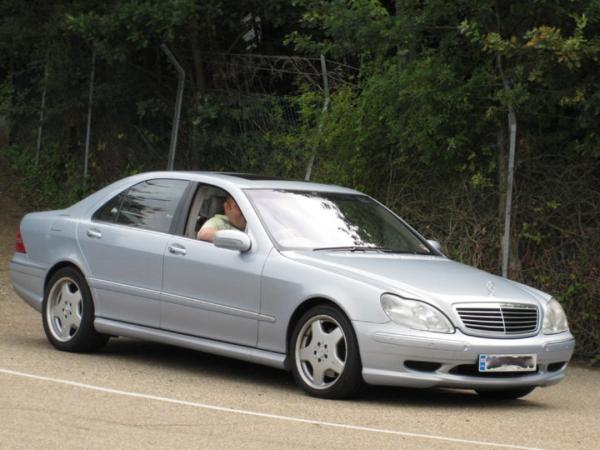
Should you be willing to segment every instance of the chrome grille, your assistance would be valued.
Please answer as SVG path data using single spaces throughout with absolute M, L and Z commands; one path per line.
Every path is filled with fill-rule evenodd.
M 473 334 L 486 335 L 513 335 L 530 334 L 537 330 L 539 318 L 538 308 L 534 305 L 502 303 L 480 304 L 467 303 L 463 304 L 455 305 L 455 309 L 459 316 L 465 328 L 473 332 Z

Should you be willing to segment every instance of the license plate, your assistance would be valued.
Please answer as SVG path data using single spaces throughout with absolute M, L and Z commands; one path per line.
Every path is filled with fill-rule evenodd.
M 520 355 L 516 354 L 480 354 L 478 362 L 479 372 L 524 372 L 535 371 L 537 366 L 537 355 L 535 354 Z

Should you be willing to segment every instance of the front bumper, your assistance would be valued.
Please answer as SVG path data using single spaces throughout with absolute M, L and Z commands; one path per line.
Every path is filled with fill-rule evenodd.
M 431 387 L 445 387 L 471 389 L 506 389 L 529 386 L 548 386 L 557 383 L 565 377 L 565 371 L 574 349 L 575 341 L 570 332 L 548 335 L 541 334 L 525 338 L 484 338 L 465 335 L 459 330 L 452 334 L 431 333 L 402 329 L 393 322 L 378 324 L 354 321 L 363 367 L 362 375 L 367 384 L 426 388 Z M 537 354 L 538 367 L 536 372 L 480 374 L 476 369 L 479 354 Z

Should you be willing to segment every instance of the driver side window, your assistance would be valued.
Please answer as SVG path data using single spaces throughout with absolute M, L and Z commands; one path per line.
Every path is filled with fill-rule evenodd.
M 215 232 L 224 229 L 238 229 L 244 231 L 246 226 L 244 217 L 231 195 L 226 191 L 222 189 L 211 185 L 201 184 L 198 188 L 191 204 L 190 210 L 186 224 L 184 235 L 189 238 L 194 239 L 199 239 L 207 241 L 212 241 Z

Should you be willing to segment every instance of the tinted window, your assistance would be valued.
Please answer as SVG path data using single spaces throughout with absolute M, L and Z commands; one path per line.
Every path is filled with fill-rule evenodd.
M 126 192 L 122 192 L 110 200 L 103 206 L 99 210 L 95 212 L 92 218 L 94 220 L 109 222 L 115 222 L 118 215 L 119 209 Z
M 143 182 L 136 185 L 130 188 L 122 203 L 116 222 L 122 224 L 146 229 L 155 231 L 168 232 L 178 204 L 189 182 L 181 180 L 157 179 Z
M 126 191 L 116 196 L 100 208 L 93 216 L 93 220 L 112 222 L 162 232 L 169 232 L 172 221 L 179 202 L 189 182 L 182 180 L 157 179 L 143 182 L 133 186 Z

